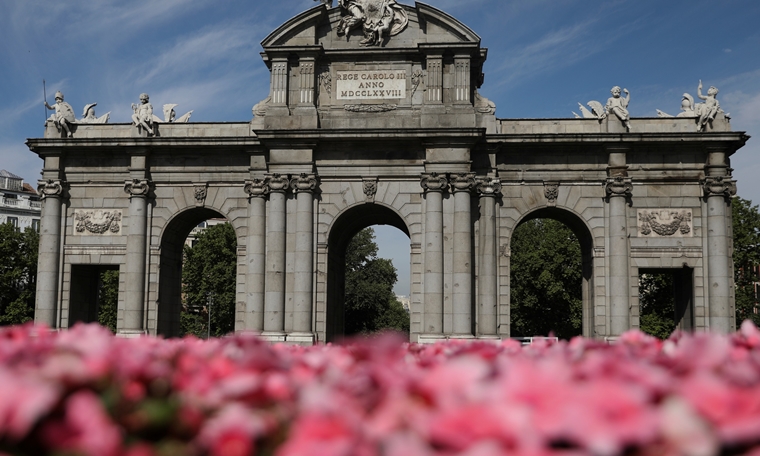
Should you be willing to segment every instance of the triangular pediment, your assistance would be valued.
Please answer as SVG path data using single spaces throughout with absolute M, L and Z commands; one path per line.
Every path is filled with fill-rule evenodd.
M 367 35 L 363 25 L 355 21 L 355 27 L 342 34 L 341 25 L 347 22 L 346 16 L 351 17 L 352 12 L 341 6 L 329 8 L 324 4 L 308 10 L 294 17 L 268 35 L 261 43 L 265 49 L 280 47 L 301 47 L 318 46 L 325 50 L 354 50 L 385 48 L 397 49 L 402 48 L 416 48 L 421 45 L 453 43 L 468 44 L 479 46 L 480 38 L 474 31 L 461 22 L 444 12 L 425 3 L 415 2 L 414 6 L 398 3 L 394 5 L 394 13 L 389 9 L 386 17 L 393 16 L 393 22 L 377 42 L 371 44 L 363 43 Z M 370 7 L 379 0 L 354 0 L 356 7 Z

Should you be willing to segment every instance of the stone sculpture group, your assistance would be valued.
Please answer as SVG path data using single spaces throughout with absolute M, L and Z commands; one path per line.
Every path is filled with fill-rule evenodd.
M 90 103 L 84 106 L 82 118 L 77 120 L 70 104 L 64 101 L 64 94 L 58 90 L 55 94 L 55 105 L 50 105 L 45 99 L 44 104 L 47 109 L 55 111 L 48 120 L 54 124 L 58 131 L 64 133 L 67 138 L 73 137 L 73 124 L 107 124 L 110 118 L 110 112 L 98 117 L 93 109 L 98 103 Z M 149 136 L 153 136 L 155 132 L 152 126 L 156 123 L 187 123 L 192 115 L 192 110 L 177 118 L 175 110 L 176 104 L 163 104 L 163 119 L 153 114 L 153 108 L 149 101 L 149 95 L 143 92 L 140 96 L 140 104 L 132 104 L 132 123 L 139 130 L 145 130 Z

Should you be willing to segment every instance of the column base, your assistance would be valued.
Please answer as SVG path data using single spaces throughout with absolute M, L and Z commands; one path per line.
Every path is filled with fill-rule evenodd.
M 447 340 L 449 338 L 442 334 L 420 334 L 417 339 L 417 343 L 422 344 L 433 344 L 438 342 Z
M 315 333 L 289 333 L 286 337 L 286 342 L 289 344 L 307 346 L 315 345 L 316 341 Z
M 125 338 L 129 339 L 142 337 L 147 335 L 147 332 L 144 330 L 118 330 L 115 337 L 121 338 Z
M 476 337 L 471 334 L 452 334 L 447 336 L 448 339 L 455 340 L 474 340 L 475 338 Z
M 617 343 L 617 342 L 620 337 L 621 336 L 606 336 L 605 338 L 604 336 L 604 341 L 609 344 L 613 344 Z
M 479 341 L 482 341 L 501 342 L 502 338 L 500 336 L 496 335 L 480 335 L 475 338 Z
M 266 341 L 271 343 L 284 342 L 286 341 L 286 333 L 277 331 L 265 331 L 260 334 L 261 338 Z

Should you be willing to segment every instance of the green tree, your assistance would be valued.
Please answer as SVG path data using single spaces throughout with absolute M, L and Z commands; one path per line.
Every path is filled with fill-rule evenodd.
M 667 339 L 675 329 L 675 300 L 673 275 L 668 273 L 644 273 L 639 276 L 640 330 L 661 339 Z
M 753 206 L 751 201 L 737 197 L 732 199 L 731 203 L 733 223 L 733 252 L 735 287 L 736 319 L 737 327 L 746 319 L 752 320 L 756 325 L 760 325 L 760 315 L 756 314 L 757 297 L 755 293 L 755 283 L 760 282 L 757 272 L 760 264 L 760 213 L 757 205 Z
M 205 338 L 208 330 L 208 318 L 209 302 L 211 309 L 211 337 L 219 337 L 234 331 L 235 309 L 236 255 L 237 241 L 234 230 L 229 223 L 225 223 L 208 227 L 200 233 L 194 247 L 185 246 L 183 251 L 184 259 L 182 274 L 182 287 L 184 298 L 181 319 L 181 330 L 183 335 L 192 334 Z
M 0 269 L 0 325 L 6 325 L 21 324 L 33 320 L 36 288 L 37 260 L 39 241 L 39 234 L 34 230 L 28 228 L 22 232 L 9 223 L 0 225 Z
M 345 298 L 345 335 L 367 334 L 386 329 L 391 329 L 409 333 L 409 315 L 395 297 L 393 287 L 397 280 L 396 270 L 390 259 L 377 258 L 378 249 L 372 228 L 365 228 L 355 235 L 348 245 L 346 253 Z
M 579 241 L 571 230 L 561 222 L 549 219 L 534 219 L 523 223 L 514 230 L 511 245 L 511 336 L 516 337 L 547 336 L 551 331 L 558 337 L 567 339 L 582 333 L 582 260 Z
M 118 297 L 119 273 L 119 269 L 109 269 L 101 272 L 100 277 L 100 283 L 98 301 L 99 305 L 98 312 L 98 323 L 103 326 L 107 327 L 116 334 Z

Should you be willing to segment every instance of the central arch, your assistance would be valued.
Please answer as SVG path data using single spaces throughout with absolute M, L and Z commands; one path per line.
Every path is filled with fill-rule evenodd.
M 396 227 L 410 237 L 410 231 L 402 217 L 394 210 L 382 204 L 376 203 L 357 205 L 346 210 L 337 217 L 329 231 L 328 240 L 326 311 L 326 341 L 331 342 L 344 335 L 345 293 L 345 262 L 346 250 L 351 240 L 360 230 L 375 225 L 388 225 Z
M 573 233 L 580 243 L 582 262 L 582 326 L 583 336 L 590 337 L 594 335 L 594 303 L 593 264 L 594 252 L 593 237 L 591 231 L 584 221 L 576 214 L 569 210 L 556 207 L 543 207 L 528 213 L 516 224 L 515 229 L 524 223 L 536 219 L 551 219 L 565 224 Z
M 157 334 L 169 337 L 175 337 L 180 335 L 180 315 L 182 308 L 182 277 L 183 247 L 190 232 L 201 222 L 214 218 L 227 218 L 223 214 L 213 209 L 202 207 L 197 207 L 181 212 L 168 222 L 161 236 L 157 317 Z

